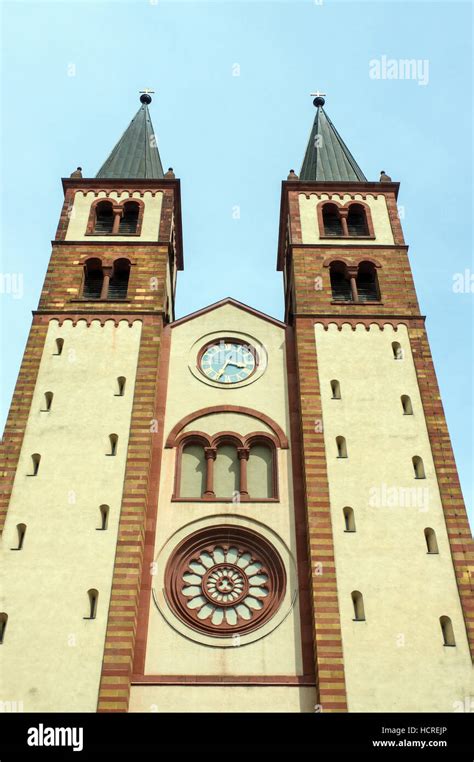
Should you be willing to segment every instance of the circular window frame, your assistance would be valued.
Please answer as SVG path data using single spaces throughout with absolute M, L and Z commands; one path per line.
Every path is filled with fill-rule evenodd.
M 190 349 L 188 357 L 188 367 L 193 376 L 200 382 L 218 389 L 225 389 L 229 390 L 241 388 L 256 381 L 262 376 L 266 369 L 268 364 L 268 354 L 266 349 L 262 343 L 255 337 L 245 333 L 233 330 L 224 330 L 214 331 L 203 335 L 193 343 Z M 247 378 L 238 382 L 225 384 L 213 380 L 203 373 L 200 366 L 200 360 L 204 352 L 208 347 L 221 341 L 230 341 L 247 346 L 253 353 L 256 361 L 254 370 Z
M 265 624 L 278 610 L 285 595 L 287 583 L 285 566 L 279 554 L 266 538 L 245 527 L 228 525 L 217 525 L 210 527 L 205 527 L 184 538 L 175 549 L 168 560 L 165 571 L 165 588 L 167 592 L 168 603 L 176 616 L 190 628 L 210 637 L 228 637 L 235 633 L 242 635 L 253 632 Z M 190 563 L 194 562 L 198 563 L 202 553 L 213 553 L 216 547 L 222 547 L 225 553 L 232 547 L 236 547 L 240 558 L 249 553 L 251 558 L 247 565 L 251 566 L 257 562 L 264 564 L 256 573 L 267 575 L 270 591 L 269 596 L 261 599 L 262 609 L 254 612 L 249 620 L 245 621 L 240 617 L 235 625 L 227 624 L 225 617 L 221 624 L 215 625 L 207 619 L 198 620 L 198 609 L 191 609 L 188 604 L 190 598 L 181 592 L 186 586 L 183 576 L 190 571 Z M 203 590 L 203 598 L 207 597 Z
M 298 604 L 298 576 L 296 560 L 285 541 L 274 531 L 260 521 L 247 517 L 245 524 L 245 528 L 266 539 L 278 553 L 284 564 L 287 582 L 285 594 L 277 611 L 258 628 L 243 635 L 237 630 L 229 636 L 211 636 L 190 627 L 177 617 L 169 603 L 169 597 L 165 582 L 165 572 L 169 560 L 178 545 L 184 540 L 201 529 L 209 529 L 223 524 L 227 527 L 242 527 L 242 517 L 233 513 L 220 513 L 202 518 L 197 518 L 187 522 L 173 532 L 161 545 L 154 558 L 152 592 L 153 607 L 158 617 L 180 636 L 202 645 L 222 648 L 243 647 L 267 637 L 287 621 Z
M 259 355 L 257 350 L 253 343 L 250 343 L 234 336 L 220 336 L 218 340 L 212 339 L 201 346 L 197 356 L 197 369 L 206 380 L 215 383 L 219 388 L 234 387 L 249 380 L 257 372 L 259 364 Z M 206 374 L 202 367 L 202 358 L 208 349 L 213 346 L 217 346 L 222 342 L 236 344 L 244 347 L 253 355 L 254 361 L 254 367 L 248 376 L 240 381 L 227 383 L 215 381 Z

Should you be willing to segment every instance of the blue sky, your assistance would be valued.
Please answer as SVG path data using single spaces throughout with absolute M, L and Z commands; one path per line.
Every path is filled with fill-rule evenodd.
M 403 224 L 422 312 L 428 316 L 427 327 L 466 501 L 472 506 L 472 292 L 454 293 L 453 275 L 474 270 L 472 259 L 472 8 L 470 3 L 442 2 L 245 2 L 171 2 L 148 0 L 101 2 L 2 2 L 1 105 L 3 126 L 1 158 L 2 198 L 1 202 L 2 272 L 23 275 L 23 294 L 0 293 L 2 329 L 1 372 L 1 428 L 4 424 L 31 321 L 31 312 L 37 304 L 62 203 L 61 179 L 81 164 L 85 177 L 94 175 L 139 106 L 137 92 L 147 86 L 157 91 L 150 109 L 164 167 L 172 166 L 182 182 L 185 271 L 178 276 L 177 317 L 229 295 L 277 317 L 283 317 L 282 278 L 275 268 L 281 181 L 292 167 L 299 171 L 314 113 L 310 93 L 318 88 L 327 93 L 326 110 L 368 178 L 377 179 L 382 168 L 401 184 L 399 202 L 404 212 Z M 370 61 L 386 59 L 416 59 L 424 69 L 424 79 L 371 79 Z

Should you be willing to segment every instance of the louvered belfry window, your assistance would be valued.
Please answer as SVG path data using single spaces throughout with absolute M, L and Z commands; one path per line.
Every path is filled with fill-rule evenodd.
M 126 259 L 119 259 L 114 262 L 113 271 L 108 290 L 108 299 L 123 299 L 127 297 L 130 270 L 130 262 Z

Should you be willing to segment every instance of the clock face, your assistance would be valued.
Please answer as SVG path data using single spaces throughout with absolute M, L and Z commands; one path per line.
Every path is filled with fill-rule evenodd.
M 225 385 L 237 383 L 245 380 L 255 371 L 257 364 L 257 356 L 254 348 L 243 343 L 231 340 L 223 340 L 206 346 L 201 356 L 199 364 L 201 372 L 213 381 Z

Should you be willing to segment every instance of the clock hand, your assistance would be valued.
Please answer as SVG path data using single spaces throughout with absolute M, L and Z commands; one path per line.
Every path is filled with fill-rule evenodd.
M 218 372 L 217 374 L 217 378 L 220 378 L 228 364 L 230 358 L 227 358 L 227 359 L 222 367 Z

